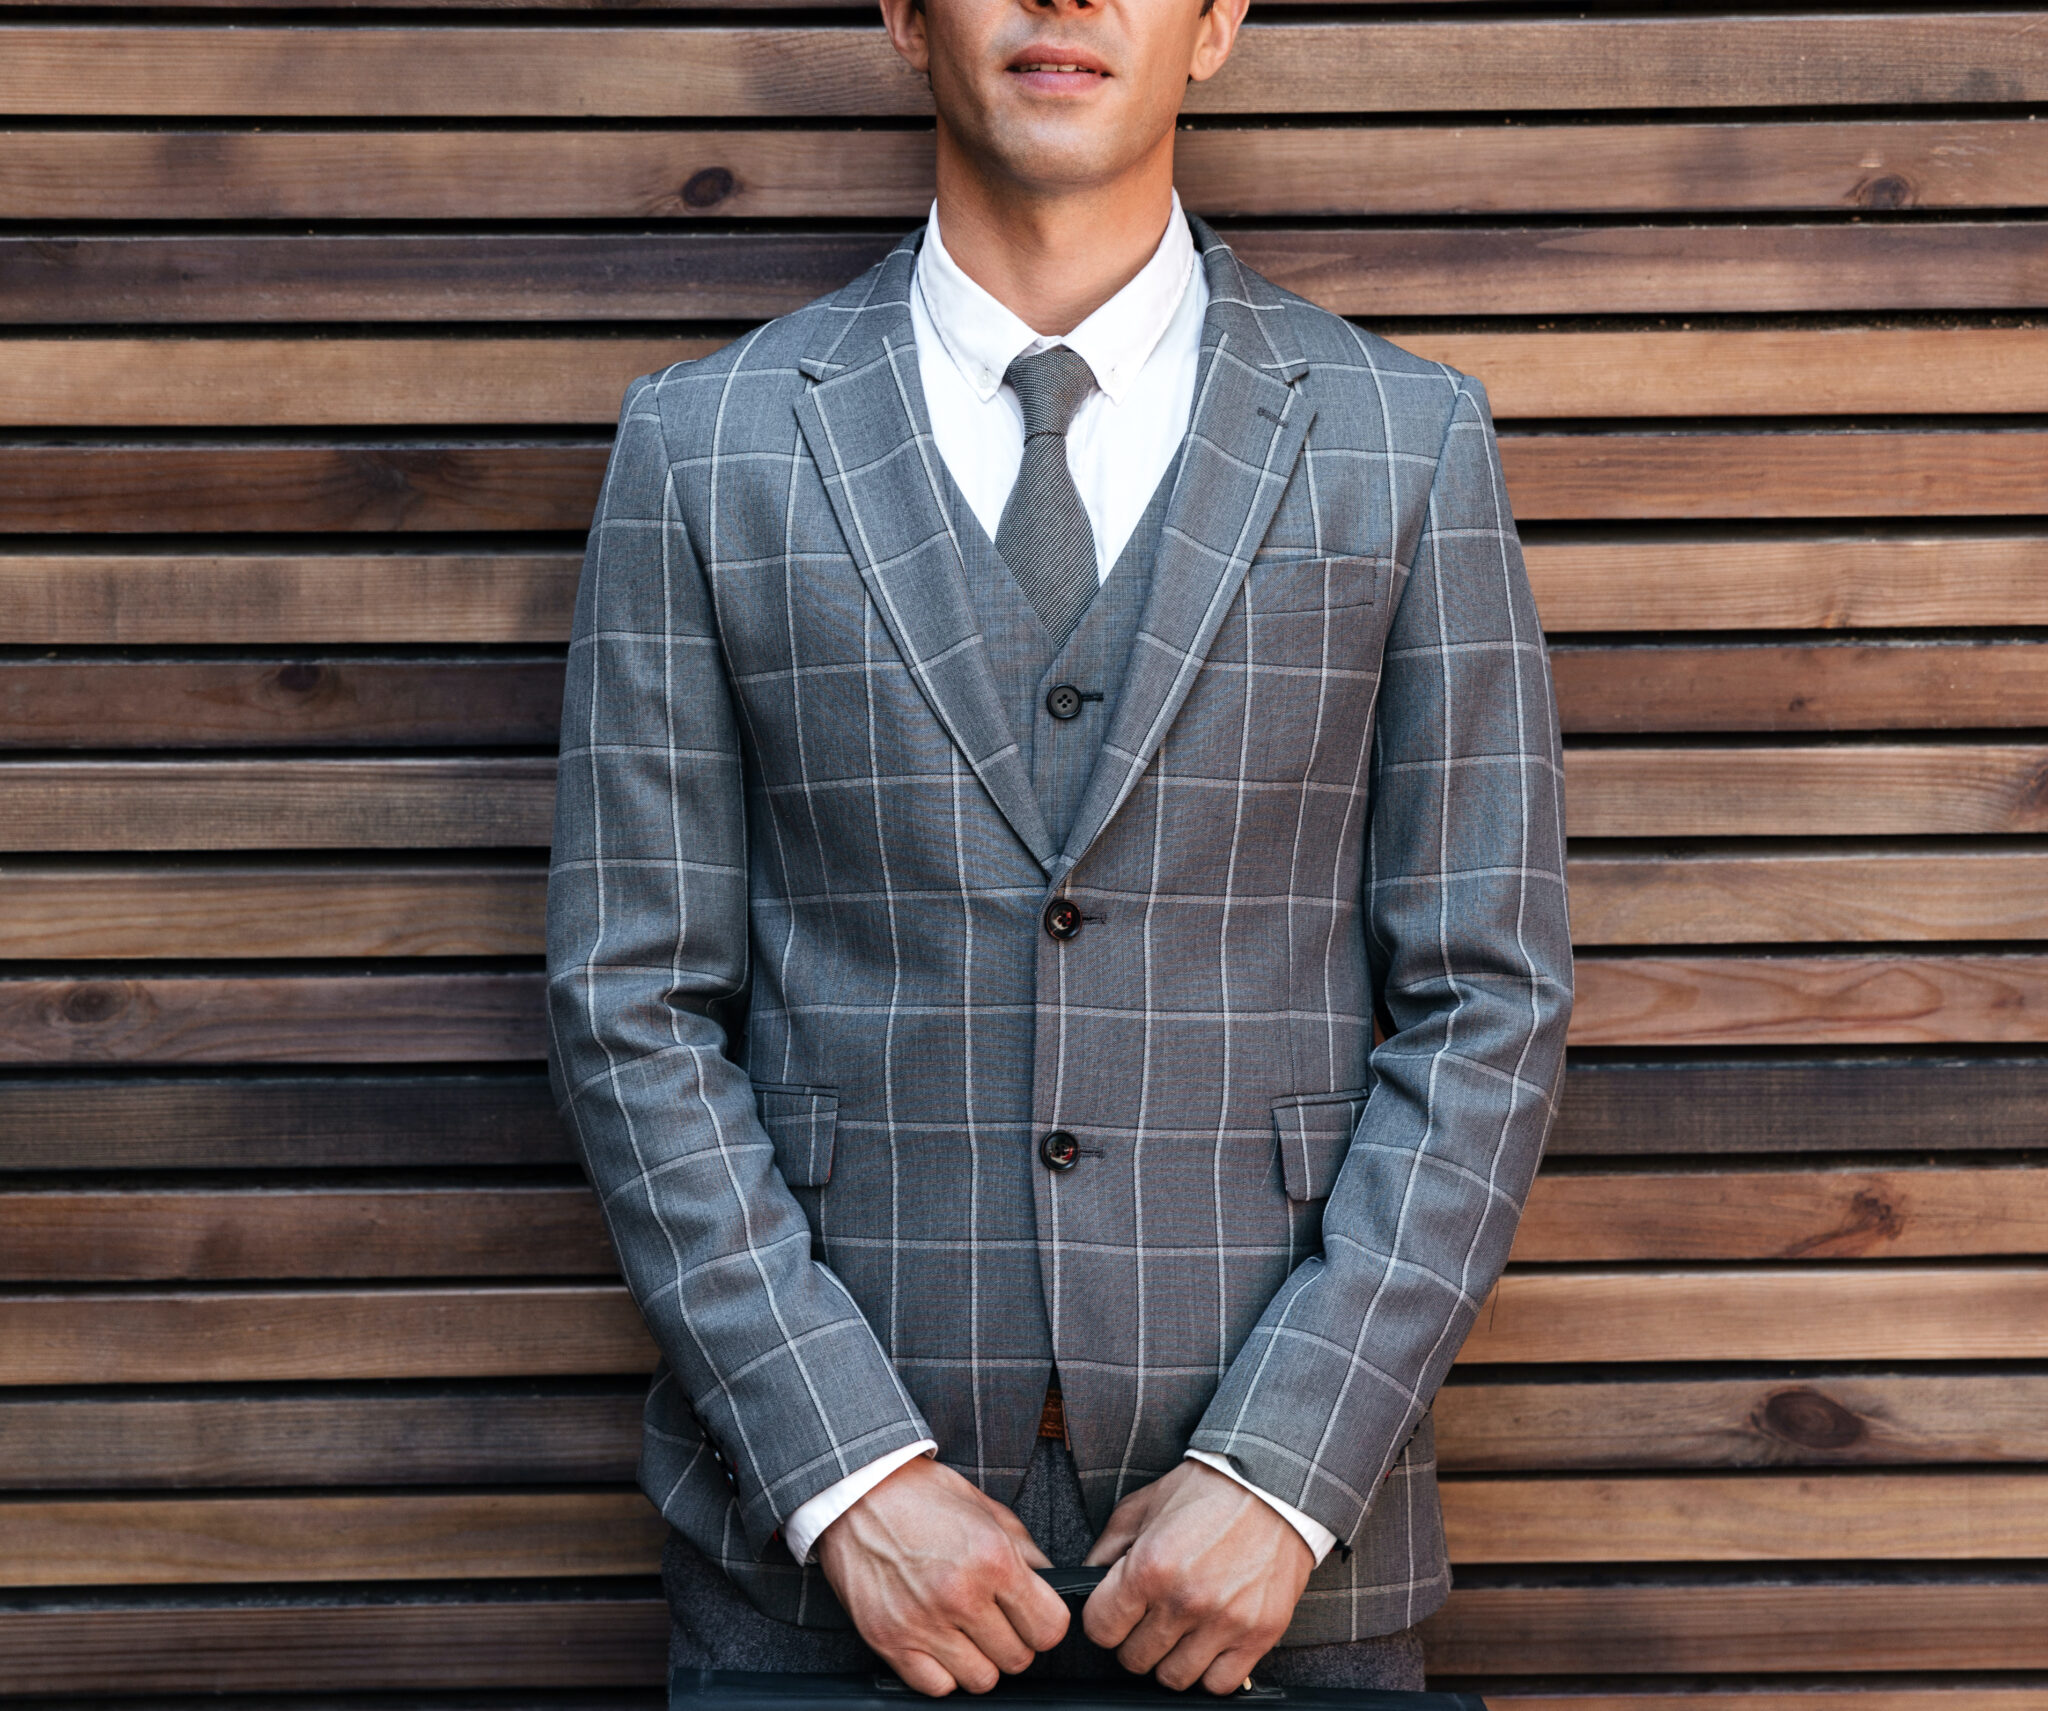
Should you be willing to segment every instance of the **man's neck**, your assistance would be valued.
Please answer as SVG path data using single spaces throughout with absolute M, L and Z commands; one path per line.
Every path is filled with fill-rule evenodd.
M 956 152 L 941 146 L 936 201 L 946 251 L 969 277 L 1042 336 L 1057 337 L 1069 332 L 1131 281 L 1156 252 L 1172 208 L 1172 160 L 1170 136 L 1157 159 L 1109 185 L 1074 192 L 1042 193 L 991 182 Z

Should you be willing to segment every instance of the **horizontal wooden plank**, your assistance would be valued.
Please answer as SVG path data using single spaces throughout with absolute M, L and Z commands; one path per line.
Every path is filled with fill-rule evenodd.
M 1885 641 L 1807 645 L 1607 646 L 1562 645 L 1550 650 L 1561 720 L 1567 734 L 1753 731 L 1764 732 L 1987 728 L 2048 725 L 2048 649 L 2035 642 L 1938 643 Z
M 0 1401 L 0 1488 L 44 1489 L 628 1482 L 633 1478 L 641 1443 L 642 1385 L 630 1378 L 604 1391 L 493 1387 L 430 1394 L 309 1389 L 297 1393 Z M 1723 1378 L 1451 1383 L 1433 1408 L 1440 1466 L 1448 1472 L 1582 1471 L 1623 1468 L 1925 1465 L 2048 1461 L 2048 1377 L 2023 1371 L 1976 1374 L 1907 1371 L 1881 1374 L 1829 1374 L 1801 1379 Z
M 454 1074 L 341 1073 L 326 1074 L 41 1076 L 16 1073 L 0 1079 L 0 1171 L 530 1166 L 563 1164 L 574 1158 L 542 1073 Z
M 651 1374 L 656 1358 L 653 1344 L 622 1284 L 530 1286 L 0 1295 L 0 1384 L 81 1384 L 283 1382 L 320 1379 L 477 1378 Z
M 496 423 L 566 425 L 611 423 L 630 379 L 716 349 L 716 339 L 583 335 L 570 337 L 0 338 L 0 425 L 105 427 L 450 425 Z M 1497 418 L 2048 411 L 2048 328 L 1910 328 L 1887 329 L 1399 334 L 1403 347 L 1477 375 L 1486 383 Z
M 345 1379 L 538 1377 L 650 1372 L 655 1351 L 622 1285 L 564 1284 L 0 1295 L 0 1385 L 274 1382 Z M 2020 1264 L 1935 1266 L 1866 1265 L 1510 1272 L 1485 1305 L 1459 1359 L 1468 1362 L 2036 1360 L 2048 1355 L 2048 1267 Z
M 701 231 L 661 228 L 636 232 L 67 234 L 63 240 L 0 236 L 0 316 L 20 326 L 314 321 L 753 320 L 790 311 L 851 279 L 893 246 L 892 233 Z M 1232 227 L 1226 234 L 1239 256 L 1263 274 L 1340 314 L 1362 317 L 1484 315 L 2033 310 L 2048 278 L 2048 229 L 2035 221 L 1727 225 Z
M 301 1689 L 313 1680 L 326 1690 L 659 1686 L 665 1670 L 669 1615 L 658 1593 L 576 1600 L 443 1598 L 417 1602 L 296 1599 L 278 1603 L 52 1601 L 0 1610 L 0 1666 L 22 1693 L 262 1692 Z M 1742 1671 L 2038 1669 L 2048 1657 L 2048 1587 L 2026 1578 L 1979 1577 L 1903 1583 L 1832 1581 L 1786 1584 L 1780 1578 L 1614 1585 L 1461 1586 L 1423 1629 L 1428 1666 L 1434 1676 L 1717 1674 Z M 2023 1711 L 1992 1687 L 1995 1711 Z M 1902 1711 L 1879 1701 L 1865 1711 Z
M 1573 940 L 1580 945 L 1767 943 L 2048 938 L 2048 850 L 1991 846 L 1961 849 L 1865 851 L 1849 850 L 1684 855 L 1577 854 L 1568 865 Z
M 530 865 L 108 865 L 12 860 L 0 862 L 0 957 L 85 959 L 409 956 L 528 956 L 542 953 L 545 871 Z M 1815 851 L 1684 855 L 1578 854 L 1569 863 L 1573 935 L 1580 946 L 1659 945 L 2048 938 L 2048 851 L 1991 847 L 1968 850 Z
M 264 1497 L 22 1499 L 0 1502 L 0 1585 L 29 1587 L 456 1579 L 641 1575 L 657 1572 L 667 1524 L 638 1491 L 557 1493 L 521 1492 Z
M 2014 515 L 2048 509 L 2048 432 L 2013 429 L 1986 431 L 1681 432 L 1663 433 L 1505 434 L 1501 454 L 1516 519 L 1597 518 L 1658 519 Z
M 311 445 L 268 443 L 0 446 L 0 531 L 56 532 L 576 530 L 588 526 L 608 450 L 601 440 L 532 444 L 419 441 Z M 1943 430 L 1504 434 L 1500 452 L 1519 521 L 2005 515 L 2048 509 L 2048 430 Z
M 1892 836 L 2022 833 L 2048 830 L 2048 747 L 2022 744 L 1868 744 L 1578 748 L 1567 754 L 1567 809 L 1571 834 L 1577 837 Z
M 393 974 L 92 975 L 0 978 L 0 1062 L 16 1065 L 517 1062 L 545 1056 L 540 974 Z M 1571 1043 L 1583 1047 L 2044 1043 L 2048 1038 L 2048 957 L 2026 954 L 1886 954 L 1833 956 L 1582 956 L 1578 966 Z
M 866 130 L 852 149 L 838 130 L 257 131 L 222 129 L 0 131 L 0 217 L 15 219 L 266 219 L 921 218 L 932 198 L 934 145 L 928 131 Z M 1209 217 L 1354 216 L 2005 208 L 2039 205 L 2048 173 L 2048 126 L 2032 120 L 1935 120 L 1680 124 L 1284 127 L 1207 125 L 1176 136 L 1175 179 L 1186 206 Z
M 0 749 L 553 745 L 559 729 L 562 666 L 553 658 L 337 659 L 302 653 L 297 658 L 220 660 L 46 659 L 0 662 Z M 2048 649 L 2039 643 L 1836 642 L 1815 646 L 1557 646 L 1551 654 L 1565 734 L 1986 728 L 2048 725 Z
M 616 1275 L 616 1263 L 592 1196 L 584 1187 L 306 1188 L 293 1189 L 53 1190 L 0 1194 L 0 1222 L 11 1238 L 0 1258 L 0 1282 Z M 1544 1174 L 1534 1185 L 1512 1255 L 1522 1263 L 2030 1256 L 2048 1253 L 2048 1170 L 2019 1168 Z
M 1737 1675 L 1741 1673 L 2037 1669 L 2048 1663 L 2048 1584 L 2032 1578 L 1975 1577 L 1931 1582 L 1666 1579 L 1637 1584 L 1461 1586 L 1422 1631 L 1431 1676 Z M 1725 1711 L 1742 1711 L 1738 1698 Z
M 314 1686 L 329 1692 L 385 1690 L 411 1694 L 438 1689 L 538 1689 L 554 1687 L 658 1687 L 665 1679 L 669 1626 L 667 1609 L 658 1590 L 605 1597 L 479 1599 L 474 1593 L 413 1601 L 348 1599 L 205 1603 L 189 1598 L 150 1604 L 67 1597 L 61 1602 L 0 1608 L 0 1675 L 20 1694 L 291 1692 Z
M 108 444 L 0 446 L 0 532 L 126 532 L 580 530 L 589 524 L 608 447 L 602 442 L 531 443 L 253 444 L 124 446 Z
M 1710 540 L 1693 538 L 1566 542 L 1535 540 L 1524 544 L 1529 573 L 1546 629 L 1553 631 L 1906 628 L 1943 625 L 2048 625 L 2048 537 L 2039 533 L 1872 535 L 1856 537 Z
M 1550 1156 L 1685 1155 L 2024 1149 L 2048 1146 L 2048 1057 L 1888 1056 L 1846 1053 L 1834 1058 L 1572 1062 L 1547 1150 Z
M 1537 1180 L 1516 1235 L 1512 1259 L 1522 1262 L 1576 1262 L 1926 1258 L 2048 1254 L 2048 1169 L 1974 1166 L 1954 1168 L 1547 1173 Z
M 266 848 L 273 849 L 539 846 L 548 841 L 553 808 L 554 764 L 552 758 L 335 758 L 286 760 L 16 761 L 0 763 L 0 848 L 45 850 Z
M 1441 1391 L 1433 1408 L 1439 1463 L 1450 1472 L 1492 1472 L 1628 1468 L 2037 1462 L 2048 1458 L 2048 1377 L 2024 1371 L 1983 1374 L 1909 1371 L 1883 1374 L 1831 1374 L 1800 1379 L 1731 1377 L 1591 1381 L 1452 1383 Z
M 1570 1040 L 1579 1047 L 1617 1046 L 1860 1045 L 1962 1043 L 2048 1044 L 2048 955 L 1987 954 L 1928 955 L 1582 957 L 1577 964 Z
M 0 860 L 0 958 L 84 959 L 450 956 L 535 956 L 544 953 L 545 870 L 525 865 L 337 865 L 109 866 Z
M 543 845 L 548 840 L 553 803 L 553 761 L 542 757 L 385 759 L 338 757 L 289 760 L 25 760 L 0 763 L 0 847 L 25 851 L 475 847 Z M 1569 828 L 1576 837 L 1867 836 L 2038 832 L 2048 827 L 2039 781 L 2048 750 L 2020 743 L 1574 749 L 1567 756 Z
M 19 1498 L 0 1503 L 0 1585 L 31 1587 L 504 1578 L 641 1575 L 657 1572 L 666 1524 L 640 1493 L 607 1491 L 230 1497 Z M 1597 1477 L 1446 1479 L 1441 1488 L 1449 1554 L 1458 1563 L 1735 1562 L 1837 1558 L 1949 1561 L 2039 1555 L 2048 1517 L 2041 1473 L 1974 1470 L 1967 1472 L 1704 1473 Z
M 2048 1517 L 2048 1475 L 1983 1469 L 1960 1472 L 1705 1473 L 1592 1477 L 1449 1479 L 1441 1487 L 1449 1553 L 1454 1563 L 1694 1562 L 2020 1558 L 2042 1554 Z
M 538 1060 L 547 1054 L 540 975 L 523 973 L 398 973 L 254 976 L 167 975 L 100 978 L 0 977 L 0 1065 L 488 1062 Z
M 559 733 L 562 665 L 554 658 L 385 659 L 301 657 L 281 660 L 20 660 L 0 662 L 0 750 L 305 746 L 415 747 L 553 745 Z
M 924 114 L 930 95 L 875 28 L 424 28 L 59 26 L 12 25 L 0 42 L 0 113 L 295 116 L 708 117 Z M 1919 13 L 1892 15 L 1881 33 L 1856 16 L 1415 21 L 1247 26 L 1222 74 L 1190 90 L 1186 108 L 1195 113 L 1400 111 L 2025 102 L 2048 96 L 2048 62 L 2038 13 Z
M 134 552 L 0 552 L 0 643 L 38 645 L 326 642 L 548 643 L 566 640 L 581 555 L 560 552 L 219 553 Z M 1819 539 L 1528 543 L 1524 550 L 1545 623 L 1556 632 L 2048 624 L 2048 536 L 2003 534 Z
M 2033 1265 L 1944 1267 L 1855 1265 L 1657 1270 L 1510 1272 L 1487 1300 L 1459 1358 L 1466 1362 L 1925 1360 L 2037 1359 L 2048 1352 L 2048 1267 Z
M 9 1247 L 0 1256 L 0 1281 L 214 1279 L 527 1275 L 616 1277 L 617 1265 L 593 1195 L 585 1187 L 307 1188 L 301 1189 L 0 1192 L 0 1225 L 10 1229 Z
M 555 551 L 490 552 L 240 553 L 116 552 L 0 552 L 0 645 L 349 643 L 432 642 L 440 645 L 566 641 L 582 555 Z
M 633 1479 L 640 1447 L 644 1385 L 631 1381 L 606 1390 L 544 1390 L 529 1384 L 430 1394 L 338 1392 L 327 1388 L 290 1393 L 0 1401 L 0 1488 L 47 1489 L 541 1483 L 546 1484 L 627 1483 Z

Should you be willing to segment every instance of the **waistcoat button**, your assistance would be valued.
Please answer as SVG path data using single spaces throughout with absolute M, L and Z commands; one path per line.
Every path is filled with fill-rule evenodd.
M 1075 718 L 1081 710 L 1083 704 L 1081 692 L 1071 684 L 1061 684 L 1052 688 L 1047 694 L 1045 700 L 1046 709 L 1054 718 L 1064 721 Z
M 1081 930 L 1082 918 L 1079 907 L 1067 898 L 1059 898 L 1050 903 L 1044 911 L 1043 922 L 1045 930 L 1054 940 L 1065 941 L 1075 938 Z
M 1073 1168 L 1079 1156 L 1079 1144 L 1073 1133 L 1056 1128 L 1043 1136 L 1039 1149 L 1041 1159 L 1048 1169 L 1058 1172 L 1066 1172 Z

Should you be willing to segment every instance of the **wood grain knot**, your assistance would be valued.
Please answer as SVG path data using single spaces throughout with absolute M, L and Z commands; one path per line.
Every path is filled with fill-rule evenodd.
M 305 697 L 316 693 L 323 685 L 326 675 L 321 666 L 310 662 L 292 662 L 280 666 L 271 676 L 271 683 L 277 690 L 294 697 Z
M 1912 206 L 1915 200 L 1913 187 L 1909 180 L 1896 174 L 1887 174 L 1862 181 L 1856 188 L 1853 199 L 1861 206 L 1872 209 L 1894 209 Z
M 734 174 L 724 167 L 707 167 L 691 175 L 682 188 L 682 200 L 686 206 L 700 211 L 716 207 L 730 197 L 737 187 Z
M 1844 1450 L 1859 1442 L 1867 1433 L 1867 1425 L 1860 1417 L 1821 1392 L 1802 1387 L 1778 1391 L 1767 1398 L 1755 1422 L 1760 1429 L 1789 1443 L 1811 1450 Z
M 76 985 L 65 992 L 58 1007 L 58 1014 L 62 1021 L 81 1026 L 103 1025 L 121 1014 L 128 1004 L 128 989 L 121 984 L 105 982 L 89 982 Z

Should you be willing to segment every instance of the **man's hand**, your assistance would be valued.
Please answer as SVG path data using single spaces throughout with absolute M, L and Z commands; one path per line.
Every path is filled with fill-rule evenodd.
M 1034 1570 L 1050 1564 L 1015 1514 L 936 1461 L 918 1458 L 891 1474 L 827 1527 L 814 1548 L 817 1559 L 862 1636 L 912 1689 L 937 1697 L 960 1687 L 974 1694 L 989 1691 L 1003 1673 L 1017 1673 L 1063 1638 L 1069 1622 L 1065 1603 Z
M 1284 1518 L 1255 1494 L 1199 1462 L 1185 1461 L 1162 1478 L 1120 1503 L 1085 1561 L 1114 1566 L 1083 1607 L 1083 1628 L 1096 1645 L 1116 1650 L 1120 1663 L 1135 1673 L 1155 1672 L 1162 1686 L 1181 1691 L 1198 1681 L 1215 1695 L 1235 1691 L 1286 1629 L 1315 1562 L 1308 1545 Z

